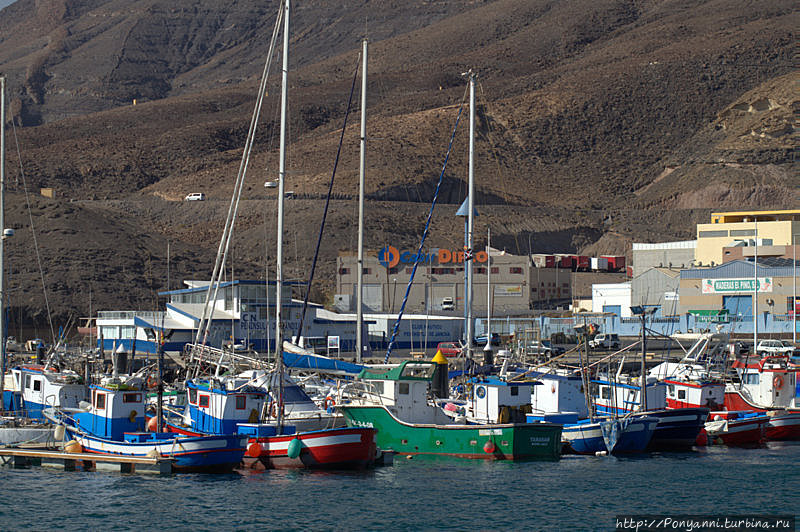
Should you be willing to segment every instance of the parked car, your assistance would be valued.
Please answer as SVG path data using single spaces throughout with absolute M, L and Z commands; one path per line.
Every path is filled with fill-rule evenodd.
M 207 198 L 206 197 L 204 193 L 190 193 L 185 197 L 185 201 L 203 201 Z
M 735 341 L 730 344 L 733 350 L 733 354 L 738 355 L 736 356 L 747 355 L 750 351 L 750 347 L 747 343 L 740 341 Z
M 593 348 L 614 349 L 619 349 L 621 345 L 617 334 L 613 334 L 599 333 L 594 338 L 589 341 L 589 346 Z
M 794 349 L 793 345 L 789 342 L 786 346 L 781 340 L 762 340 L 757 344 L 756 353 L 759 355 L 793 355 Z
M 485 346 L 487 341 L 487 336 L 485 333 L 474 338 L 473 345 L 481 345 Z M 501 339 L 499 333 L 492 333 L 491 338 L 491 345 L 495 346 L 499 346 L 501 343 Z
M 785 347 L 790 348 L 791 348 L 791 351 L 788 351 L 789 355 L 795 357 L 796 357 L 800 356 L 800 347 L 796 347 L 792 342 L 787 340 L 783 340 L 782 342 Z
M 543 355 L 548 358 L 562 354 L 566 351 L 561 347 L 552 345 L 550 341 L 544 340 L 540 341 L 536 340 L 530 340 L 525 346 L 525 351 L 526 355 Z
M 459 344 L 455 342 L 440 342 L 437 346 L 437 351 L 441 351 L 445 357 L 454 357 L 458 356 L 461 352 L 461 348 Z

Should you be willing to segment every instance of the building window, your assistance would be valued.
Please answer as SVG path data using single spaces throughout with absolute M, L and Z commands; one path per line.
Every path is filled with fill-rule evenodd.
M 244 410 L 246 407 L 246 396 L 242 395 L 237 395 L 236 398 L 236 409 L 239 410 Z
M 711 231 L 699 231 L 698 238 L 711 238 L 728 237 L 728 230 L 713 230 Z
M 100 409 L 104 409 L 105 407 L 105 400 L 106 394 L 102 393 L 97 393 L 95 400 L 95 408 Z
M 413 272 L 413 267 L 406 267 L 405 272 L 407 274 L 411 275 Z
M 731 230 L 730 232 L 730 236 L 733 237 L 742 237 L 755 236 L 755 230 L 753 229 L 747 229 L 745 230 Z
M 531 290 L 532 293 L 536 293 L 537 292 L 537 288 L 536 287 L 532 287 Z
M 494 274 L 499 274 L 499 267 L 491 267 L 491 273 Z
M 520 267 L 510 267 L 509 271 L 510 271 L 511 274 L 521 274 L 523 273 L 523 269 Z
M 372 273 L 371 268 L 363 268 L 362 270 L 362 274 L 370 274 Z
M 486 268 L 484 267 L 478 267 L 476 268 L 475 269 L 475 273 L 478 274 L 486 274 Z
M 339 270 L 339 274 L 341 275 L 345 275 L 350 274 L 350 268 L 340 268 Z
M 199 406 L 202 407 L 208 407 L 209 405 L 209 396 L 207 395 L 199 395 Z
M 389 269 L 389 273 L 392 274 L 396 274 L 399 272 L 399 268 L 395 267 L 393 267 Z

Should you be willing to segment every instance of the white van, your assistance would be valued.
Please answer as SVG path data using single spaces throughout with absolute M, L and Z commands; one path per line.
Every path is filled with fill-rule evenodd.
M 455 310 L 455 306 L 454 303 L 453 298 L 449 297 L 446 297 L 442 299 L 441 305 L 441 309 L 444 311 L 450 311 Z
M 190 193 L 185 197 L 185 201 L 204 201 L 206 198 L 204 193 Z

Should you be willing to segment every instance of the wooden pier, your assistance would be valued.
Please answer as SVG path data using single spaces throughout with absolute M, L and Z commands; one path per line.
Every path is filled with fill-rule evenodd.
M 173 472 L 174 459 L 157 457 L 139 457 L 116 455 L 105 455 L 93 453 L 79 453 L 67 452 L 54 447 L 38 446 L 27 446 L 23 447 L 0 447 L 0 462 L 7 464 L 12 461 L 14 468 L 23 468 L 35 465 L 46 467 L 53 467 L 62 468 L 66 471 L 74 471 L 80 469 L 84 471 L 94 471 L 99 469 L 129 473 L 137 472 L 142 473 L 169 474 Z

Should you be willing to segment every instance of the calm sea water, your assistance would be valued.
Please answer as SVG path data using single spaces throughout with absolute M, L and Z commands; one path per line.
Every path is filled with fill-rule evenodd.
M 565 457 L 557 462 L 497 463 L 434 459 L 397 459 L 394 466 L 356 473 L 335 473 L 296 471 L 273 471 L 210 475 L 178 475 L 166 477 L 98 472 L 86 473 L 37 468 L 20 470 L 0 466 L 3 502 L 0 506 L 0 529 L 5 530 L 403 530 L 449 529 L 466 530 L 612 530 L 616 513 L 679 513 L 796 514 L 800 477 L 800 444 L 771 445 L 762 449 L 731 449 L 716 447 L 692 452 L 654 454 L 624 458 L 606 457 Z

